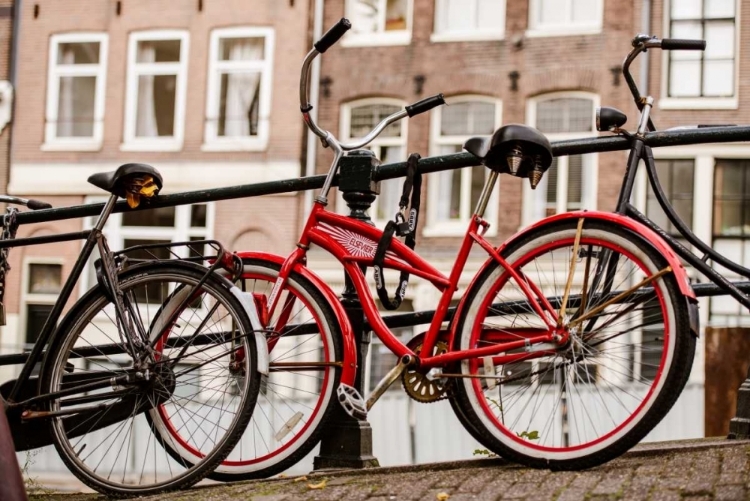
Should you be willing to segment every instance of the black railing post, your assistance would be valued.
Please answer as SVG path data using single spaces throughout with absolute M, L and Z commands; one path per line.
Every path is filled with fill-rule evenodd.
M 735 417 L 730 420 L 728 438 L 733 439 L 746 439 L 750 438 L 750 369 L 749 367 L 747 377 L 738 389 L 737 402 Z
M 372 429 L 368 421 L 360 421 L 346 414 L 341 406 L 337 406 L 334 417 L 330 420 L 323 434 L 319 455 L 314 458 L 314 470 L 342 468 L 366 468 L 379 466 L 378 460 L 372 455 Z M 367 150 L 358 150 L 341 159 L 340 168 L 339 188 L 350 210 L 350 217 L 365 221 L 370 221 L 367 211 L 379 193 L 379 182 L 373 180 L 375 169 L 379 164 L 373 153 Z M 365 363 L 370 343 L 370 331 L 366 328 L 364 313 L 350 278 L 345 275 L 345 288 L 341 296 L 341 301 L 346 311 L 354 333 L 358 350 L 358 363 L 356 375 L 355 388 L 364 396 Z

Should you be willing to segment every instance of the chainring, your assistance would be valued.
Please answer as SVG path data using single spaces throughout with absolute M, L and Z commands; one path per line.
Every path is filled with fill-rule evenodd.
M 448 383 L 443 379 L 432 379 L 428 376 L 429 370 L 410 368 L 403 372 L 401 379 L 405 391 L 411 398 L 421 403 L 432 403 L 444 399 L 448 397 Z M 410 341 L 407 345 L 416 355 L 421 351 L 423 335 L 419 335 Z M 437 340 L 433 356 L 437 355 L 441 355 L 448 352 L 448 346 L 446 342 Z

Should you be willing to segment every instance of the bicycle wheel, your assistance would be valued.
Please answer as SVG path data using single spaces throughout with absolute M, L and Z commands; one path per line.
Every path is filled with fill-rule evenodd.
M 542 226 L 503 250 L 503 256 L 528 282 L 537 286 L 559 313 L 568 290 L 568 299 L 562 323 L 570 337 L 563 346 L 531 344 L 490 357 L 462 360 L 453 398 L 476 437 L 495 453 L 528 466 L 556 469 L 584 469 L 614 459 L 638 442 L 667 414 L 685 384 L 695 350 L 695 338 L 690 332 L 687 304 L 665 259 L 643 238 L 610 222 L 586 220 L 576 246 L 577 220 Z M 469 349 L 525 339 L 548 331 L 513 279 L 496 263 L 485 269 L 468 295 L 462 316 L 458 321 L 454 349 Z
M 259 390 L 260 375 L 257 371 L 257 351 L 250 322 L 240 302 L 231 291 L 232 284 L 217 276 L 210 276 L 198 290 L 198 284 L 207 270 L 198 267 L 161 262 L 137 266 L 122 273 L 119 278 L 127 320 L 132 323 L 141 341 L 149 341 L 153 348 L 142 342 L 133 355 L 128 351 L 114 305 L 100 286 L 92 289 L 72 308 L 50 346 L 43 370 L 41 393 L 67 392 L 50 403 L 48 410 L 58 414 L 51 419 L 51 432 L 57 451 L 70 470 L 85 484 L 106 495 L 117 497 L 151 494 L 190 486 L 205 477 L 226 457 L 240 438 L 252 414 Z M 185 298 L 186 304 L 173 318 L 164 314 L 163 303 Z M 134 360 L 138 358 L 145 360 L 137 368 Z M 191 454 L 191 461 L 180 459 Z M 77 392 L 74 387 L 88 385 Z
M 286 470 L 304 458 L 319 442 L 322 430 L 334 407 L 338 404 L 335 394 L 340 379 L 342 354 L 340 328 L 333 310 L 313 284 L 297 273 L 292 273 L 285 288 L 280 293 L 277 307 L 264 322 L 270 329 L 268 336 L 270 363 L 269 377 L 263 379 L 256 410 L 241 440 L 230 454 L 209 477 L 216 480 L 229 481 L 267 477 Z M 281 267 L 273 263 L 257 259 L 245 259 L 241 288 L 256 297 L 260 303 L 265 304 Z

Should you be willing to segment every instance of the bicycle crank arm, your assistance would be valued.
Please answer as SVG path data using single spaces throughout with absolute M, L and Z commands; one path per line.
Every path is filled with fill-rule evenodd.
M 398 364 L 388 372 L 373 390 L 366 402 L 366 409 L 369 411 L 377 401 L 387 390 L 403 373 L 406 369 L 414 363 L 414 358 L 410 355 L 404 355 L 400 360 Z

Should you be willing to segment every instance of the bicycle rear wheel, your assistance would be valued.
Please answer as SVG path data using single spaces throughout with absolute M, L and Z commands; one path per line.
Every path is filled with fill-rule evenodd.
M 128 352 L 113 304 L 101 287 L 94 288 L 78 302 L 67 316 L 50 346 L 43 370 L 42 393 L 71 390 L 50 403 L 49 410 L 59 414 L 51 419 L 51 430 L 56 449 L 72 473 L 88 486 L 106 495 L 117 497 L 152 494 L 191 486 L 211 472 L 229 453 L 240 438 L 252 414 L 259 389 L 260 375 L 257 371 L 257 351 L 250 322 L 240 302 L 231 291 L 232 284 L 217 276 L 210 276 L 198 290 L 197 286 L 207 270 L 198 267 L 171 263 L 150 263 L 122 272 L 119 279 L 127 315 L 142 343 L 134 356 Z M 178 300 L 185 305 L 173 319 L 164 313 L 163 304 Z M 134 365 L 134 359 L 145 354 L 146 361 L 140 366 Z M 191 452 L 191 461 L 184 460 L 186 450 Z M 88 385 L 75 393 L 75 387 Z M 146 349 L 146 340 L 154 346 Z
M 529 283 L 537 286 L 559 313 L 567 291 L 568 295 L 563 323 L 570 335 L 564 346 L 532 344 L 488 358 L 463 360 L 455 387 L 454 404 L 460 407 L 463 420 L 484 445 L 503 457 L 534 467 L 558 469 L 584 469 L 614 459 L 639 441 L 667 414 L 685 384 L 695 350 L 695 338 L 690 332 L 687 304 L 665 259 L 643 238 L 610 222 L 586 220 L 577 244 L 577 220 L 540 227 L 504 250 L 504 257 Z M 529 338 L 547 331 L 541 318 L 533 311 L 518 285 L 500 265 L 494 263 L 485 270 L 467 296 L 463 312 L 458 322 L 454 349 L 470 349 Z

